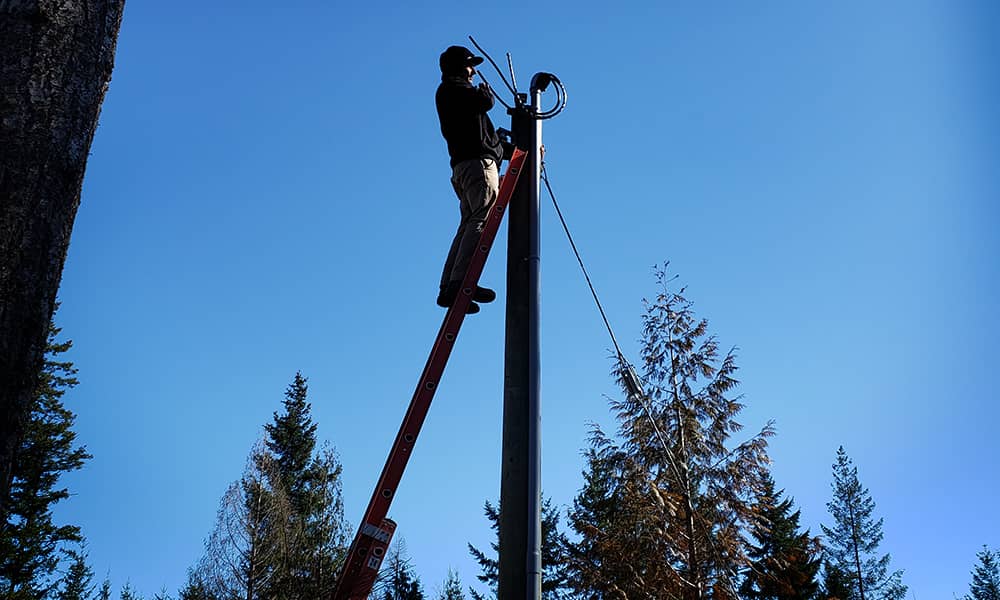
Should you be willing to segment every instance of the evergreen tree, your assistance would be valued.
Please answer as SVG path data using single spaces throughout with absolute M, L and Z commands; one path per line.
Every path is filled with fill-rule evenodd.
M 342 495 L 342 466 L 332 446 L 324 445 L 315 455 L 310 465 L 311 476 L 308 491 L 311 499 L 310 510 L 302 516 L 302 536 L 305 544 L 298 556 L 301 561 L 300 571 L 303 575 L 304 587 L 303 598 L 327 597 L 332 595 L 338 573 L 345 559 L 350 540 L 350 527 L 345 519 Z
M 414 572 L 409 558 L 406 552 L 405 542 L 399 539 L 388 554 L 371 597 L 380 598 L 384 600 L 424 600 L 425 597 L 419 579 Z
M 42 598 L 54 590 L 58 582 L 54 575 L 67 544 L 81 543 L 83 539 L 78 526 L 57 524 L 53 520 L 53 506 L 70 496 L 68 488 L 58 486 L 64 473 L 80 469 L 90 456 L 83 447 L 77 445 L 73 428 L 75 416 L 61 401 L 66 391 L 77 385 L 76 370 L 72 362 L 58 359 L 72 347 L 72 341 L 58 342 L 57 338 L 61 330 L 50 323 L 46 357 L 38 382 L 17 460 L 14 465 L 6 521 L 0 530 L 0 592 L 9 598 Z
M 876 556 L 883 537 L 883 519 L 874 520 L 875 504 L 867 489 L 862 487 L 858 479 L 857 469 L 842 446 L 838 449 L 836 461 L 833 466 L 833 500 L 826 505 L 834 520 L 834 527 L 821 526 L 826 538 L 826 551 L 832 564 L 849 579 L 851 592 L 849 598 L 842 600 L 902 600 L 905 596 L 907 588 L 902 582 L 902 570 L 889 572 L 890 555 Z
M 252 600 L 279 598 L 283 600 L 304 600 L 331 596 L 337 572 L 345 556 L 349 529 L 344 520 L 341 483 L 342 467 L 334 451 L 329 446 L 316 450 L 316 425 L 311 418 L 306 379 L 298 372 L 286 391 L 282 410 L 274 413 L 273 421 L 265 425 L 266 439 L 251 454 L 244 476 L 228 490 L 223 500 L 216 526 L 206 543 L 206 554 L 191 572 L 183 593 L 186 597 Z
M 970 595 L 965 596 L 966 600 L 1000 600 L 1000 552 L 992 552 L 985 545 L 982 551 L 976 554 L 979 562 L 972 572 L 973 579 L 970 587 Z
M 111 584 L 109 579 L 105 578 L 96 596 L 97 600 L 110 600 L 111 596 Z
M 644 301 L 642 363 L 645 390 L 638 391 L 622 375 L 622 383 L 629 392 L 625 399 L 611 402 L 619 425 L 615 438 L 595 428 L 585 486 L 575 502 L 570 524 L 581 537 L 571 552 L 571 574 L 577 594 L 595 598 L 645 597 L 654 589 L 659 597 L 718 600 L 735 597 L 739 570 L 748 564 L 748 528 L 761 520 L 753 501 L 761 492 L 767 471 L 766 438 L 774 434 L 770 423 L 749 440 L 733 445 L 731 437 L 743 427 L 735 420 L 744 406 L 733 392 L 737 386 L 734 350 L 721 354 L 717 339 L 708 333 L 708 322 L 695 316 L 691 303 L 683 296 L 684 290 L 671 291 L 664 266 L 655 273 L 661 289 L 654 301 Z
M 275 458 L 280 486 L 284 489 L 295 513 L 300 514 L 308 513 L 313 500 L 310 496 L 310 488 L 314 474 L 310 468 L 316 442 L 315 433 L 318 426 L 311 419 L 311 406 L 307 399 L 308 388 L 306 379 L 302 376 L 301 372 L 297 372 L 293 381 L 286 390 L 283 402 L 283 412 L 273 413 L 273 422 L 265 425 L 267 448 Z
M 238 598 L 242 600 L 254 600 L 270 597 L 266 592 L 278 574 L 283 557 L 288 554 L 287 547 L 300 541 L 287 526 L 291 513 L 289 502 L 280 487 L 276 489 L 270 488 L 270 481 L 278 478 L 276 466 L 271 456 L 262 445 L 256 445 L 240 480 L 230 485 L 222 499 L 215 527 L 206 542 L 206 554 L 190 573 L 183 595 L 193 598 Z
M 120 596 L 120 600 L 143 600 L 142 595 L 137 592 L 132 588 L 130 583 L 126 582 L 121 591 Z
M 626 509 L 623 491 L 612 465 L 592 447 L 586 452 L 587 470 L 583 472 L 584 486 L 573 502 L 573 507 L 569 513 L 569 525 L 578 534 L 579 540 L 567 546 L 569 568 L 571 573 L 571 587 L 580 597 L 597 598 L 631 597 L 618 583 L 632 580 L 634 566 L 643 564 L 643 557 L 634 555 L 635 548 L 626 543 L 629 538 L 628 532 L 636 529 L 637 524 L 631 521 L 632 513 Z
M 75 551 L 68 551 L 71 561 L 70 566 L 63 580 L 61 589 L 56 596 L 58 600 L 88 600 L 95 589 L 92 584 L 93 572 L 86 562 L 86 554 Z
M 271 483 L 271 489 L 283 489 L 290 505 L 289 536 L 299 539 L 299 543 L 286 546 L 287 552 L 271 585 L 270 594 L 290 600 L 331 596 L 336 582 L 336 575 L 345 557 L 349 531 L 344 519 L 342 498 L 341 465 L 334 451 L 327 447 L 316 453 L 316 426 L 311 417 L 311 406 L 307 399 L 307 380 L 298 372 L 286 391 L 282 413 L 275 412 L 273 422 L 265 425 L 267 447 L 275 461 L 277 477 Z
M 188 581 L 179 593 L 179 600 L 218 600 L 218 597 L 213 594 L 203 582 L 199 581 L 189 571 L 189 577 Z
M 758 502 L 764 521 L 753 526 L 752 534 L 758 543 L 750 548 L 748 555 L 753 560 L 740 589 L 740 597 L 746 600 L 811 600 L 818 589 L 816 578 L 820 564 L 818 540 L 810 536 L 809 531 L 799 532 L 800 511 L 792 511 L 792 500 L 788 498 L 782 499 L 783 491 L 776 491 L 773 479 L 768 475 L 765 480 L 764 492 Z
M 454 570 L 449 569 L 447 578 L 442 589 L 436 600 L 465 600 L 465 596 L 462 590 L 462 585 L 458 575 Z
M 828 561 L 823 561 L 823 582 L 821 590 L 817 596 L 818 600 L 848 600 L 852 594 L 850 582 L 850 577 L 834 565 Z
M 541 521 L 541 557 L 542 569 L 541 584 L 543 600 L 556 600 L 567 598 L 568 582 L 566 570 L 566 542 L 564 537 L 559 531 L 559 515 L 557 509 L 553 508 L 550 499 L 543 499 Z M 488 586 L 493 597 L 496 597 L 499 578 L 499 564 L 498 560 L 499 544 L 498 538 L 491 546 L 492 552 L 490 556 L 469 544 L 469 552 L 480 566 L 482 573 L 477 578 Z M 487 500 L 484 510 L 486 516 L 492 528 L 499 539 L 499 509 Z M 484 598 L 478 593 L 472 590 L 473 598 L 478 599 Z

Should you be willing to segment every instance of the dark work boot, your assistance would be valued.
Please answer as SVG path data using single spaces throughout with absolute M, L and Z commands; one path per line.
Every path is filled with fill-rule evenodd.
M 441 287 L 437 301 L 438 305 L 444 307 L 451 306 L 457 294 L 461 284 L 455 282 L 451 282 L 446 286 Z M 493 302 L 496 298 L 496 292 L 489 288 L 477 286 L 473 296 L 473 301 L 483 303 L 488 303 Z
M 439 294 L 436 300 L 437 305 L 441 307 L 449 307 L 453 304 L 457 294 L 460 282 L 450 282 L 449 284 L 440 286 Z
M 482 303 L 489 303 L 494 301 L 497 296 L 495 291 L 489 288 L 477 286 L 473 296 L 474 301 Z
M 449 307 L 453 305 L 461 286 L 461 281 L 452 281 L 446 286 L 442 286 L 436 301 L 437 305 L 443 307 Z M 469 304 L 466 310 L 466 314 L 477 314 L 480 310 L 479 305 L 474 301 Z M 478 295 L 478 288 L 477 293 L 474 297 L 475 300 L 479 300 Z M 495 292 L 493 296 L 495 299 Z

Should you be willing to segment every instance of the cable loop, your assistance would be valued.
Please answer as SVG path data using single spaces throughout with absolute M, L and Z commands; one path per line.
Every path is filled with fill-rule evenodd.
M 517 108 L 522 106 L 522 98 L 517 91 L 515 74 L 512 59 L 510 53 L 506 53 L 506 55 L 511 82 L 508 81 L 500 67 L 492 58 L 487 51 L 478 44 L 470 34 L 469 40 L 494 68 L 501 80 L 514 97 L 514 104 Z M 531 117 L 540 120 L 547 120 L 559 114 L 565 108 L 567 100 L 567 93 L 564 85 L 555 75 L 548 73 L 547 75 L 556 89 L 556 102 L 552 109 L 531 114 Z M 509 111 L 515 109 L 509 104 L 490 86 L 490 93 Z M 480 77 L 489 84 L 483 74 L 477 70 Z
M 536 114 L 535 118 L 542 120 L 550 119 L 562 112 L 566 105 L 567 97 L 567 93 L 563 84 L 554 74 L 548 73 L 546 75 L 550 78 L 551 82 L 555 86 L 557 93 L 556 103 L 553 108 Z

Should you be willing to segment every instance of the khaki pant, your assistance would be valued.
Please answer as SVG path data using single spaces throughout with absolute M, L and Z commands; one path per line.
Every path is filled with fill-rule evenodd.
M 486 219 L 497 198 L 499 185 L 498 168 L 496 162 L 489 158 L 462 161 L 454 166 L 451 181 L 460 202 L 460 210 L 461 220 L 449 251 L 441 277 L 441 286 L 445 286 L 451 281 L 461 281 L 464 277 L 473 253 L 477 246 Z

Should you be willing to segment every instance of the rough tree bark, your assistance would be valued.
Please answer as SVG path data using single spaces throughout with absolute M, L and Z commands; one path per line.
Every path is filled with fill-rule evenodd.
M 47 334 L 79 200 L 83 176 L 100 109 L 112 73 L 114 54 L 125 0 L 0 0 L 0 213 L 0 515 L 5 523 L 12 469 L 44 355 Z

